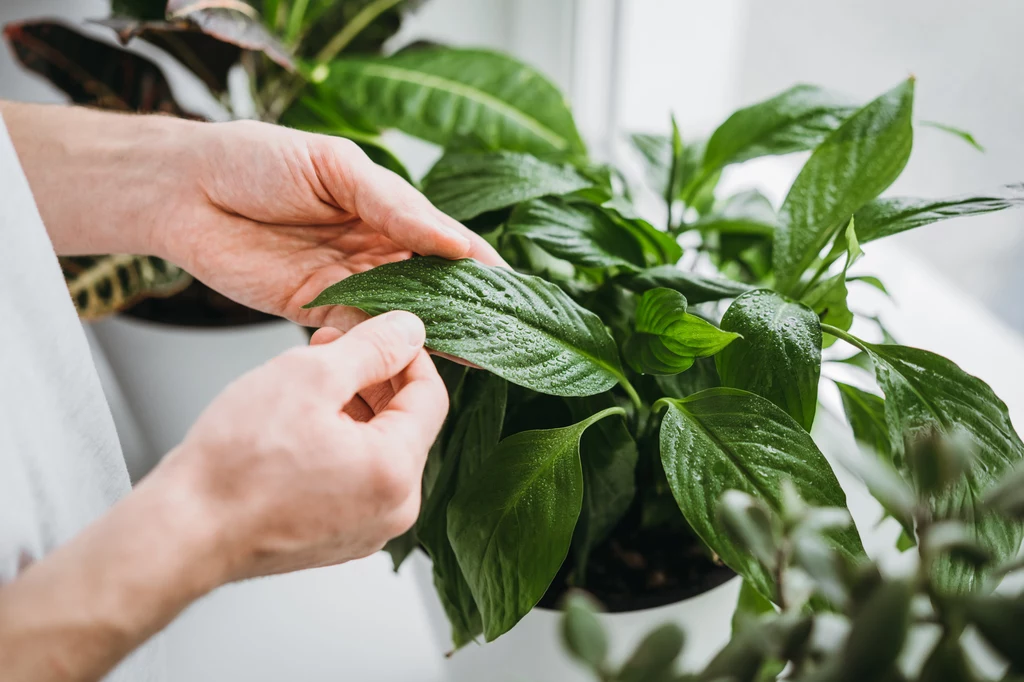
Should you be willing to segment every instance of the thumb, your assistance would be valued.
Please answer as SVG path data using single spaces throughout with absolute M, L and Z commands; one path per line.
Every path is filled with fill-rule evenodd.
M 361 323 L 339 338 L 311 348 L 324 359 L 323 365 L 332 375 L 327 382 L 335 398 L 345 403 L 353 398 L 359 391 L 388 380 L 400 373 L 415 359 L 422 349 L 425 339 L 425 330 L 422 322 L 413 314 L 403 311 L 393 311 Z M 320 330 L 322 340 L 332 333 Z

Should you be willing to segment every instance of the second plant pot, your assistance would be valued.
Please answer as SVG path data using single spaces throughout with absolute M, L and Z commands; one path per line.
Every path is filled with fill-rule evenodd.
M 483 679 L 498 682 L 592 682 L 593 676 L 577 664 L 563 648 L 561 636 L 561 612 L 536 607 L 508 632 L 493 642 L 468 645 L 446 657 L 444 663 L 445 679 L 451 682 L 476 682 Z M 687 644 L 681 665 L 686 669 L 700 669 L 729 641 L 731 622 L 742 581 L 735 577 L 707 591 L 687 599 L 659 607 L 599 615 L 609 634 L 612 660 L 621 661 L 652 628 L 667 622 L 677 623 L 685 632 Z M 433 584 L 431 562 L 425 554 L 417 550 L 408 559 L 424 602 L 439 658 L 453 651 L 450 626 Z

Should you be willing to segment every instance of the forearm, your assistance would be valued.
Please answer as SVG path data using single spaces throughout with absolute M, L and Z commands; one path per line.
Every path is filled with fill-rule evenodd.
M 146 482 L 71 542 L 30 567 L 19 577 L 0 589 L 0 669 L 5 680 L 78 682 L 98 679 L 174 617 L 182 608 L 223 581 L 227 569 L 217 555 L 217 538 L 209 536 L 207 522 L 188 496 L 159 481 Z
M 117 253 L 153 254 L 160 250 L 156 240 L 167 237 L 164 225 L 173 203 L 185 191 L 181 184 L 189 181 L 193 153 L 185 142 L 199 124 L 168 117 L 109 113 L 75 107 L 25 104 L 0 101 L 0 109 L 56 252 L 62 255 L 79 255 Z

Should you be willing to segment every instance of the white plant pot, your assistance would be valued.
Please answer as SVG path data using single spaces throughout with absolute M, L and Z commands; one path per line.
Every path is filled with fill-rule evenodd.
M 202 411 L 222 389 L 237 377 L 289 348 L 307 343 L 306 333 L 300 326 L 281 320 L 229 327 L 189 327 L 150 322 L 124 316 L 116 316 L 96 323 L 92 327 L 130 410 L 151 451 L 136 464 L 132 480 L 137 480 L 154 466 L 165 453 L 177 445 Z
M 535 607 L 510 631 L 491 643 L 470 644 L 444 660 L 445 682 L 592 682 L 594 677 L 572 659 L 562 647 L 560 612 Z M 741 583 L 737 576 L 720 585 L 693 598 L 660 607 L 629 612 L 604 614 L 599 615 L 609 634 L 611 659 L 622 663 L 648 631 L 661 624 L 673 621 L 686 632 L 686 644 L 681 663 L 684 670 L 700 670 L 729 641 L 732 619 Z M 425 607 L 440 657 L 453 650 L 448 621 L 433 584 L 431 561 L 418 549 L 409 558 Z

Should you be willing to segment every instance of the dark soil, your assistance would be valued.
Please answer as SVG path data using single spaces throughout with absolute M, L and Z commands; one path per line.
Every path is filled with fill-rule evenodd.
M 538 605 L 543 608 L 557 609 L 565 592 L 574 587 L 581 587 L 598 599 L 609 612 L 622 612 L 654 608 L 696 596 L 725 582 L 736 575 L 731 569 L 712 560 L 697 538 L 686 532 L 675 536 L 667 535 L 664 529 L 640 530 L 626 530 L 621 529 L 594 550 L 589 559 L 585 581 L 568 584 L 573 564 L 571 555 Z
M 229 327 L 269 322 L 280 318 L 245 307 L 218 293 L 196 280 L 180 293 L 167 298 L 153 298 L 145 299 L 128 310 L 124 314 L 130 317 L 159 323 L 193 327 Z

